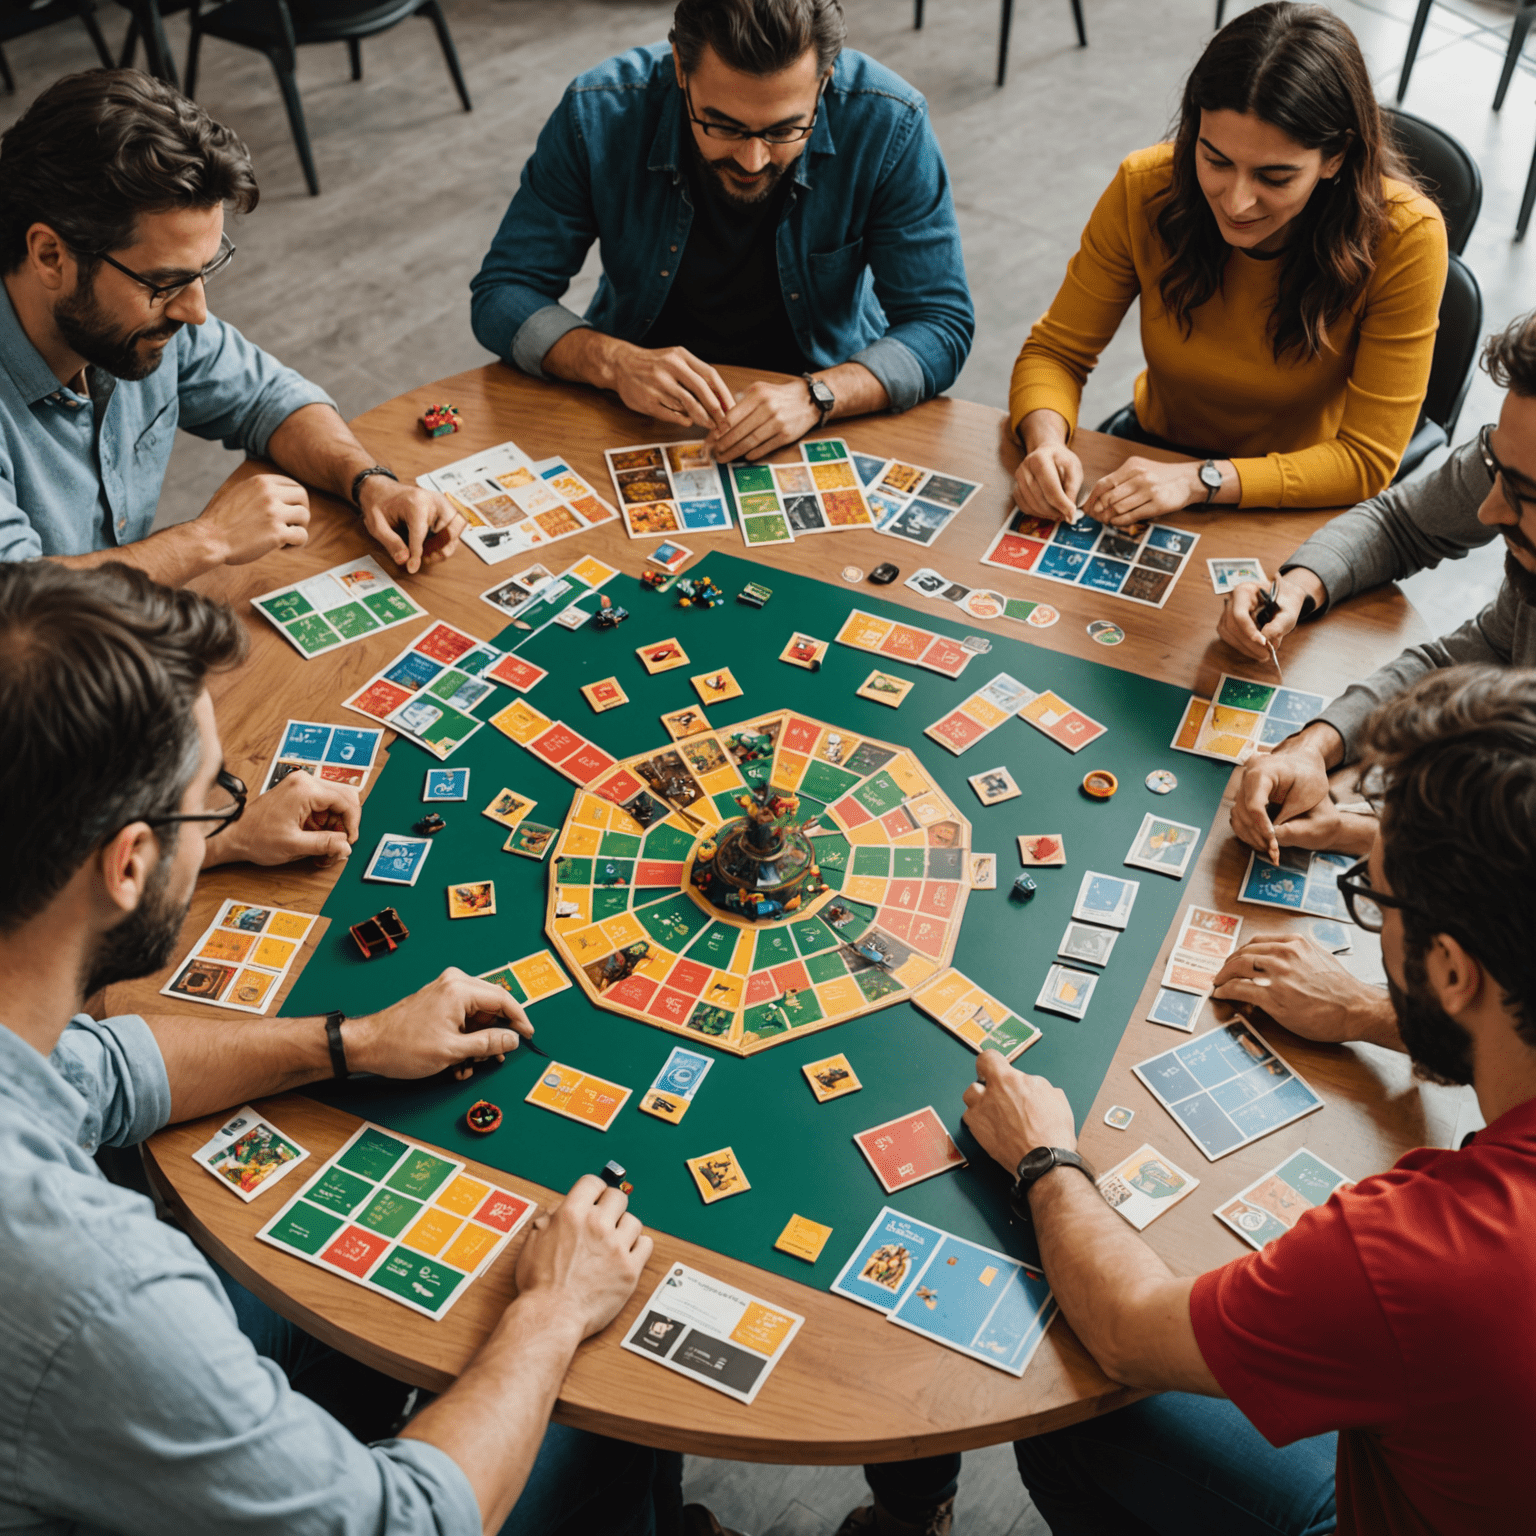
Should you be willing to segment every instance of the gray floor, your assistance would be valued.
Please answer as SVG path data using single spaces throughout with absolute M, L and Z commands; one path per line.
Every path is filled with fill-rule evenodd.
M 219 313 L 331 390 L 350 416 L 409 387 L 486 360 L 469 331 L 466 289 L 541 125 L 570 76 L 614 50 L 665 36 L 670 8 L 653 0 L 445 0 L 477 109 L 460 111 L 427 23 L 414 21 L 365 46 L 366 79 L 352 84 L 342 47 L 306 50 L 299 73 L 325 195 L 307 197 L 269 68 L 262 58 L 212 43 L 205 51 L 199 98 L 251 144 L 265 193 L 260 209 L 235 232 L 240 257 L 214 292 Z M 1013 357 L 1030 323 L 1048 303 L 1094 201 L 1122 155 L 1161 136 L 1185 72 L 1209 34 L 1213 0 L 1085 0 L 1091 48 L 1075 48 L 1067 0 L 1020 0 L 1007 90 L 993 89 L 997 5 L 932 0 L 924 33 L 913 33 L 907 0 L 846 0 L 852 45 L 877 55 L 925 91 L 952 172 L 979 321 L 978 343 L 954 393 L 1002 406 Z M 1480 161 L 1487 184 L 1483 215 L 1466 254 L 1483 287 L 1490 326 L 1532 306 L 1535 250 L 1510 239 L 1536 130 L 1536 71 L 1527 59 L 1500 114 L 1490 111 L 1512 5 L 1456 0 L 1434 7 L 1406 106 L 1455 132 Z M 832 1530 L 863 1489 L 857 1470 L 756 1468 L 691 1462 L 688 1488 L 730 1523 L 759 1536 L 815 1536 Z M 959 1523 L 968 1536 L 1021 1536 L 1044 1529 L 1021 1495 L 1006 1446 L 968 1456 Z M 1 125 L 57 74 L 96 63 L 82 31 L 72 23 L 7 46 L 19 93 L 0 102 Z M 1411 595 L 1435 630 L 1453 627 L 1490 596 L 1499 570 L 1495 552 L 1414 579 Z M 1383 98 L 1393 94 L 1414 0 L 1338 0 L 1335 7 L 1358 32 Z M 195 515 L 234 462 L 221 447 L 181 438 L 161 506 L 166 522 Z M 1127 399 L 1140 361 L 1134 324 L 1125 325 L 1088 386 L 1083 419 L 1092 422 Z M 1463 437 L 1497 414 L 1496 391 L 1479 376 L 1461 421 Z M 110 40 L 121 39 L 126 16 L 107 1 L 100 7 Z M 573 286 L 578 301 L 596 284 L 595 261 Z M 168 24 L 178 52 L 184 47 L 184 21 Z

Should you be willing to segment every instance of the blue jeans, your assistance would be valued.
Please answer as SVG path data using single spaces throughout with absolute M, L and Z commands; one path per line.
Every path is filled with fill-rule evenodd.
M 683 1460 L 678 1453 L 657 1451 L 551 1423 L 523 1491 L 499 1536 L 676 1536 L 681 1527 Z M 311 1398 L 365 1443 L 389 1437 L 397 1424 L 411 1389 L 309 1336 L 215 1266 L 242 1331 L 260 1354 L 278 1364 L 294 1389 Z

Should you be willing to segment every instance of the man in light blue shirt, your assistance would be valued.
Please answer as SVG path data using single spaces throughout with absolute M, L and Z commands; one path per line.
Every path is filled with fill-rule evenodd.
M 402 484 L 357 441 L 328 395 L 207 312 L 205 285 L 235 254 L 224 228 L 224 206 L 249 213 L 259 196 L 247 150 L 234 135 L 163 83 L 136 71 L 94 71 L 58 80 L 0 140 L 0 562 L 48 556 L 86 565 L 116 558 L 176 586 L 220 564 L 245 564 L 274 549 L 306 542 L 310 485 L 348 500 L 388 555 L 409 572 L 452 553 L 464 522 L 438 494 Z M 257 472 L 221 489 L 198 518 L 152 533 L 160 491 L 177 426 L 274 463 L 286 473 Z
M 177 941 L 207 844 L 239 816 L 241 801 L 225 773 L 205 676 L 240 660 L 246 632 L 231 610 L 190 591 L 175 592 L 120 564 L 79 572 L 48 560 L 0 565 L 0 1077 L 0 1530 L 39 1536 L 167 1536 L 215 1531 L 233 1536 L 480 1536 L 650 1536 L 679 1529 L 681 1459 L 547 1424 L 574 1350 L 615 1316 L 634 1290 L 653 1247 L 621 1192 L 585 1175 L 554 1213 L 541 1213 L 516 1260 L 517 1295 L 457 1383 L 394 1435 L 366 1445 L 325 1410 L 313 1355 L 328 1353 L 277 1318 L 221 1275 L 143 1197 L 104 1181 L 92 1160 L 99 1147 L 134 1145 L 161 1127 L 352 1069 L 414 1079 L 514 1050 L 532 1028 L 506 992 L 453 970 L 390 1009 L 341 1023 L 338 1064 L 322 1019 L 87 1018 L 79 1012 L 86 995 L 165 965 Z

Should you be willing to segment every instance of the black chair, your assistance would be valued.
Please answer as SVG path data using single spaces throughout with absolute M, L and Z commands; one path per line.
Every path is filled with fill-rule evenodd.
M 320 190 L 296 81 L 296 50 L 305 44 L 347 42 L 353 80 L 362 79 L 361 41 L 390 29 L 410 17 L 421 15 L 433 23 L 444 58 L 465 112 L 473 109 L 450 32 L 438 0 L 230 0 L 205 13 L 199 0 L 192 0 L 192 29 L 186 68 L 186 94 L 194 96 L 201 42 L 205 35 L 265 53 L 271 62 L 278 79 L 310 195 L 318 195 Z
M 1002 0 L 996 85 L 1000 88 L 1005 84 L 1013 13 L 1014 0 Z M 1086 47 L 1087 41 L 1081 0 L 1070 0 L 1079 46 Z M 924 22 L 925 0 L 915 0 L 914 29 L 920 31 Z
M 163 26 L 163 16 L 189 9 L 193 0 L 117 0 L 118 4 L 130 12 L 130 21 L 118 62 L 120 68 L 134 67 L 139 41 L 143 40 L 146 56 L 146 71 L 178 89 L 179 81 L 173 57 Z
M 1461 255 L 1479 215 L 1483 196 L 1482 180 L 1479 168 L 1467 150 L 1453 136 L 1424 119 L 1400 109 L 1382 107 L 1382 121 L 1409 165 L 1444 215 L 1450 251 Z
M 81 22 L 87 31 L 103 65 L 109 69 L 112 65 L 112 56 L 96 20 L 94 0 L 36 0 L 30 5 L 11 4 L 0 11 L 0 45 L 72 18 Z M 8 61 L 0 47 L 0 77 L 8 94 L 15 92 L 15 83 Z
M 1426 396 L 1417 427 L 1405 451 L 1393 482 L 1400 481 L 1412 473 L 1435 449 L 1450 444 L 1468 391 L 1483 334 L 1484 308 L 1480 288 L 1471 270 L 1454 251 L 1449 257 L 1446 287 L 1439 310 L 1439 322 Z
M 1536 0 L 1517 0 L 1510 37 L 1493 104 L 1494 111 L 1501 109 L 1511 80 L 1520 58 L 1527 35 L 1536 17 Z M 1396 101 L 1401 103 L 1405 94 L 1433 0 L 1418 0 L 1396 94 Z

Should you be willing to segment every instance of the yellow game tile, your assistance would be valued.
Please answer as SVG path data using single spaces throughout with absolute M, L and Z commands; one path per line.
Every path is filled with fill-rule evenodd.
M 934 974 L 939 968 L 937 962 L 924 955 L 914 952 L 905 962 L 890 973 L 906 987 L 915 988 Z
M 649 949 L 646 955 L 635 965 L 633 974 L 642 975 L 648 979 L 659 983 L 663 981 L 678 957 L 677 953 L 662 946 L 654 940 L 648 940 Z
M 850 899 L 876 906 L 883 902 L 888 882 L 885 878 L 877 876 L 851 876 L 845 884 L 841 893 Z
M 610 954 L 617 947 L 603 930 L 602 924 L 568 934 L 562 933 L 562 941 L 572 960 L 579 965 L 584 965 Z
M 488 723 L 520 745 L 525 745 L 546 730 L 553 722 L 522 699 L 515 699 L 490 718 Z
M 852 845 L 880 845 L 890 841 L 889 834 L 878 820 L 871 820 L 849 830 L 845 830 L 844 835 Z
M 729 1012 L 735 1012 L 741 1007 L 742 978 L 727 971 L 715 970 L 700 1000 L 711 1006 L 718 1007 Z
M 451 885 L 447 889 L 448 914 L 451 919 L 478 917 L 496 914 L 494 882 L 490 881 L 480 881 Z
M 490 1192 L 490 1186 L 461 1173 L 436 1197 L 435 1204 L 444 1209 L 462 1216 L 470 1215 Z
M 764 1356 L 772 1356 L 796 1324 L 795 1316 L 780 1312 L 753 1299 L 729 1335 L 731 1340 Z
M 466 1223 L 458 1235 L 440 1256 L 444 1262 L 471 1274 L 495 1247 L 501 1234 L 472 1223 Z
M 828 642 L 798 631 L 793 633 L 781 652 L 778 659 L 789 664 L 812 671 L 818 670 L 829 646 Z
M 1188 751 L 1193 749 L 1210 708 L 1209 701 L 1192 695 L 1187 704 L 1171 746 L 1175 748 Z
M 598 829 L 574 824 L 569 824 L 559 846 L 561 854 L 568 857 L 583 857 L 596 855 L 601 845 L 602 835 Z
M 825 1103 L 861 1090 L 862 1085 L 846 1056 L 841 1053 L 803 1065 L 801 1069 L 818 1103 Z
M 666 672 L 689 664 L 689 659 L 681 645 L 674 637 L 638 647 L 635 653 L 649 675 L 654 675 Z
M 699 696 L 701 703 L 707 706 L 742 697 L 744 692 L 728 667 L 704 673 L 689 679 Z
M 597 713 L 602 713 L 629 703 L 628 697 L 615 676 L 580 687 L 580 691 L 588 704 Z
M 400 1240 L 403 1244 L 419 1252 L 436 1256 L 461 1224 L 461 1218 L 443 1210 L 429 1208 L 410 1228 Z
M 813 989 L 826 1018 L 833 1019 L 868 1010 L 868 1003 L 852 977 L 841 977 L 825 983 L 817 984 Z
M 774 1244 L 776 1249 L 814 1264 L 818 1259 L 832 1233 L 833 1228 L 793 1214 Z
M 314 917 L 305 914 L 282 910 L 275 910 L 272 915 L 266 930 L 269 936 L 303 940 L 314 922 Z
M 600 587 L 618 573 L 616 569 L 590 555 L 583 558 L 570 568 L 570 573 L 594 589 Z
M 585 927 L 591 923 L 591 887 L 559 885 L 556 889 L 553 921 L 562 938 L 566 938 L 571 930 Z M 566 910 L 575 907 L 574 911 Z
M 600 926 L 610 941 L 612 947 L 616 949 L 625 947 L 640 940 L 649 940 L 649 936 L 632 912 L 623 912 L 603 921 Z
M 198 958 L 235 962 L 245 961 L 256 942 L 256 935 L 216 929 L 209 936 L 196 952 Z
M 661 722 L 672 741 L 681 741 L 688 737 L 710 732 L 711 728 L 702 707 L 689 706 L 660 715 Z
M 839 642 L 862 650 L 878 650 L 881 644 L 896 626 L 894 621 L 860 611 L 854 610 L 845 621 L 835 638 Z
M 798 788 L 808 762 L 807 758 L 798 752 L 781 752 L 773 767 L 771 779 L 773 787 L 791 792 Z
M 912 999 L 914 1005 L 936 1016 L 943 1016 L 950 1007 L 964 998 L 973 988 L 973 984 L 956 969 L 950 967 L 916 991 Z
M 642 1112 L 672 1124 L 679 1123 L 685 1115 L 693 1100 L 649 1089 L 642 1097 L 637 1107 Z
M 268 936 L 261 939 L 249 958 L 253 964 L 280 970 L 286 965 L 298 947 L 296 943 L 290 940 L 279 939 Z
M 538 802 L 519 795 L 507 788 L 502 788 L 483 811 L 483 815 L 509 828 L 514 827 L 531 812 Z
M 610 803 L 597 796 L 579 792 L 573 807 L 571 820 L 582 824 L 602 829 L 609 827 L 610 813 L 613 808 Z
M 242 970 L 226 1000 L 248 1007 L 257 1007 L 263 1005 L 268 993 L 279 978 L 267 972 Z
M 546 949 L 512 962 L 510 968 L 527 994 L 529 1003 L 536 1002 L 557 992 L 570 988 L 573 984 L 558 965 L 550 951 Z
M 909 754 L 901 753 L 885 766 L 885 771 L 897 785 L 910 799 L 934 791 L 934 783 Z
M 911 681 L 899 678 L 877 669 L 871 672 L 860 687 L 855 690 L 857 696 L 894 708 L 900 707 L 915 684 Z
M 926 827 L 944 819 L 952 813 L 947 803 L 938 794 L 927 794 L 906 802 L 906 807 L 920 827 Z
M 750 1184 L 733 1150 L 728 1146 L 715 1152 L 684 1161 L 705 1204 L 709 1204 L 750 1189 Z

